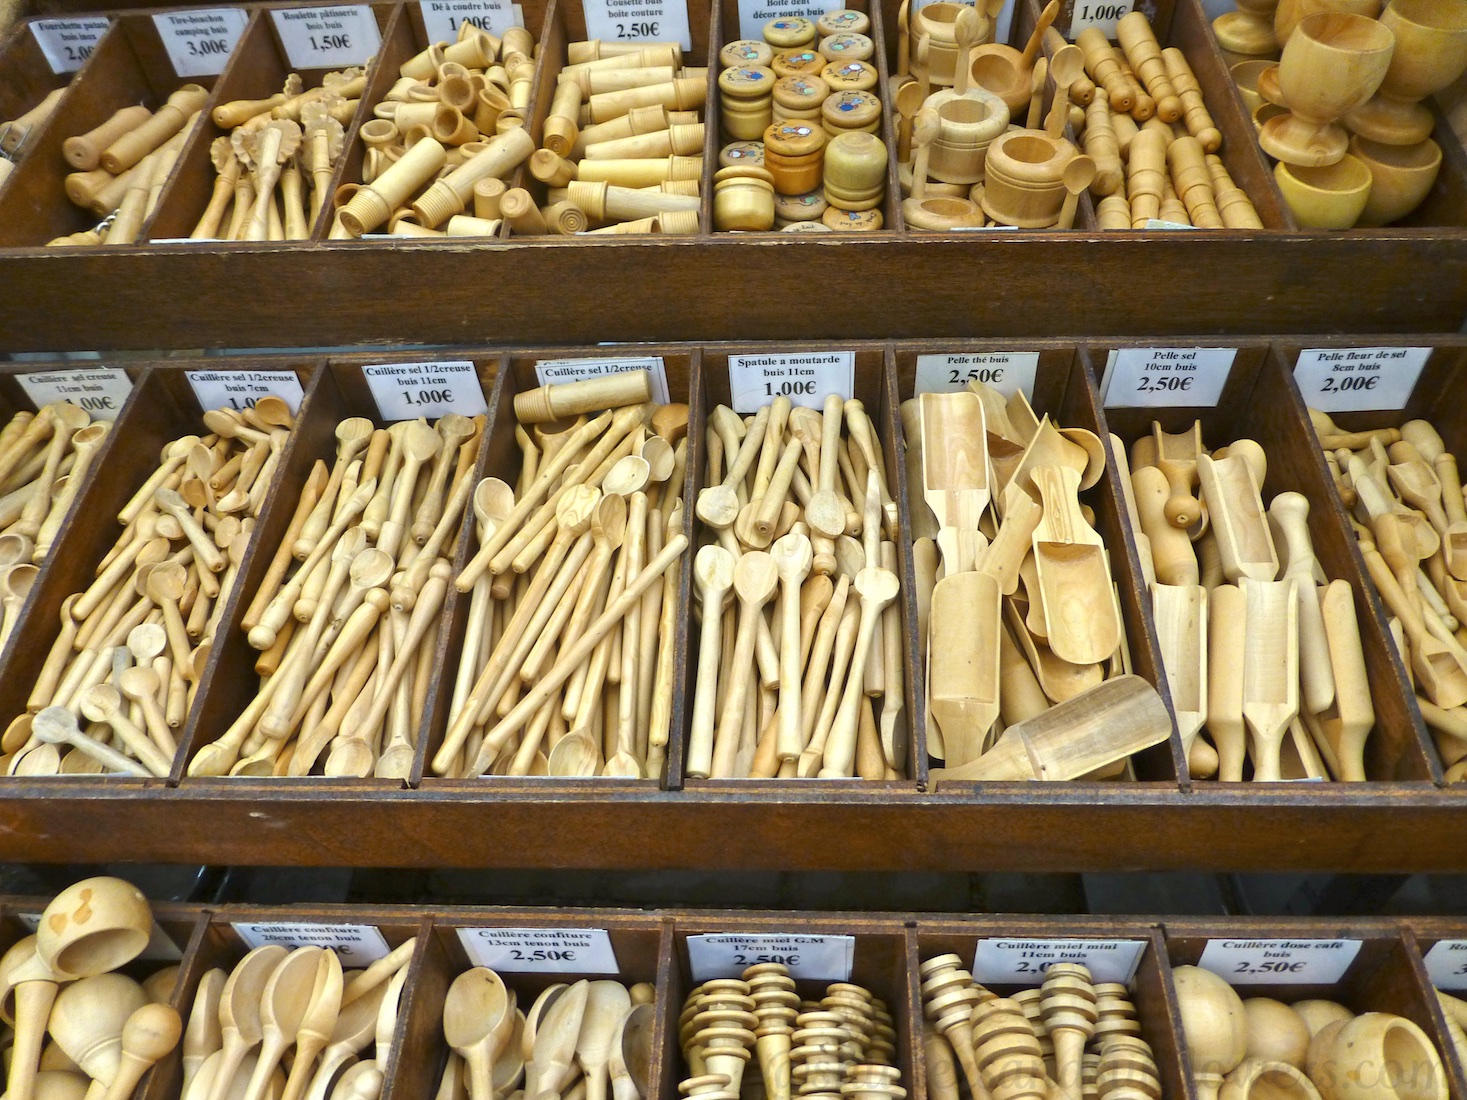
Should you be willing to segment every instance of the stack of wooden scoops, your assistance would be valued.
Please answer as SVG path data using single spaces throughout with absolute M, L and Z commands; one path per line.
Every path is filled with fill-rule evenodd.
M 905 677 L 896 546 L 900 524 L 880 443 L 862 403 L 831 395 L 821 414 L 780 397 L 748 418 L 721 404 L 708 416 L 706 481 L 695 506 L 709 542 L 697 554 L 694 579 L 701 601 L 699 656 L 685 774 L 695 778 L 899 778 L 906 769 Z

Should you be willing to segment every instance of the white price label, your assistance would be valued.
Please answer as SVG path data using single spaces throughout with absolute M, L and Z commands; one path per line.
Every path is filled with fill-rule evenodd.
M 1133 10 L 1135 0 L 1075 0 L 1067 36 L 1072 42 L 1083 29 L 1094 27 L 1102 31 L 1108 39 L 1114 40 L 1116 36 L 1116 25 L 1121 18 Z
M 390 948 L 380 930 L 367 925 L 274 922 L 233 922 L 232 927 L 250 949 L 270 944 L 278 944 L 289 949 L 310 946 L 328 948 L 336 954 L 345 968 L 363 967 L 389 954 Z
M 766 23 L 779 18 L 799 16 L 816 21 L 826 13 L 844 8 L 844 0 L 738 0 L 740 38 L 763 41 L 763 29 Z
M 53 402 L 65 401 L 76 405 L 98 420 L 114 420 L 132 390 L 132 383 L 125 371 L 117 368 L 97 368 L 25 374 L 17 375 L 17 381 L 37 408 Z
M 248 20 L 247 12 L 237 8 L 185 10 L 155 14 L 153 20 L 176 73 L 180 77 L 216 75 L 222 72 Z
M 1432 984 L 1439 989 L 1459 990 L 1467 988 L 1467 940 L 1443 940 L 1435 943 L 1423 958 Z
M 1111 351 L 1102 383 L 1103 404 L 1106 408 L 1207 407 L 1216 405 L 1229 376 L 1237 351 L 1232 348 L 1136 348 Z
M 372 9 L 364 5 L 271 10 L 271 15 L 292 67 L 299 69 L 327 69 L 362 64 L 378 52 L 380 45 L 380 32 Z
M 779 396 L 788 397 L 794 405 L 822 410 L 827 396 L 833 393 L 850 400 L 853 392 L 855 352 L 850 351 L 829 352 L 733 355 L 728 358 L 728 367 L 732 406 L 736 413 L 753 413 Z
M 973 969 L 974 978 L 982 983 L 1037 984 L 1050 965 L 1061 962 L 1082 964 L 1088 968 L 1094 981 L 1129 983 L 1138 966 L 1147 942 L 1140 940 L 1033 939 L 987 938 L 978 940 Z
M 1005 397 L 1010 397 L 1016 392 L 1022 392 L 1026 398 L 1032 400 L 1033 388 L 1039 357 L 1034 351 L 1017 353 L 923 354 L 917 356 L 914 393 L 959 391 L 966 388 L 969 382 L 979 382 L 990 386 Z
M 294 371 L 226 371 L 192 370 L 185 374 L 203 410 L 223 409 L 238 410 L 253 408 L 260 397 L 275 396 L 285 401 L 293 415 L 297 412 L 303 397 L 303 386 Z
M 523 928 L 460 928 L 457 935 L 473 964 L 499 971 L 519 973 L 536 972 L 616 975 L 620 973 L 618 962 L 607 931 L 601 929 Z
M 1161 230 L 1165 231 L 1182 230 L 1192 230 L 1198 227 L 1185 223 L 1179 223 L 1167 220 L 1151 218 L 1145 223 L 1144 228 L 1148 230 Z
M 430 42 L 456 42 L 460 28 L 465 22 L 501 37 L 509 27 L 523 25 L 509 0 L 420 0 L 419 6 L 424 25 L 426 38 Z
M 182 960 L 182 952 L 173 940 L 155 923 L 152 928 L 149 941 L 138 956 L 141 960 L 175 962 Z M 27 930 L 33 933 L 37 931 L 44 914 L 37 912 L 30 913 L 15 913 L 16 918 Z
M 473 363 L 468 361 L 400 363 L 367 366 L 362 369 L 383 419 L 394 421 L 424 417 L 432 420 L 451 413 L 472 416 L 487 413 L 487 404 Z
M 691 51 L 692 47 L 686 0 L 586 0 L 584 7 L 588 36 L 608 41 L 623 42 L 647 41 L 652 42 L 677 42 L 684 51 Z
M 699 982 L 717 978 L 737 977 L 748 967 L 764 963 L 778 963 L 787 967 L 791 976 L 797 979 L 843 982 L 849 980 L 854 956 L 854 937 L 845 935 L 710 934 L 687 937 L 687 945 L 693 980 Z
M 1361 940 L 1240 940 L 1225 939 L 1208 941 L 1198 965 L 1222 977 L 1232 985 L 1281 984 L 1331 985 L 1339 981 L 1355 959 L 1362 945 Z
M 591 358 L 544 360 L 536 361 L 536 376 L 541 385 L 559 384 L 597 378 L 639 369 L 649 370 L 653 400 L 663 405 L 670 401 L 664 361 L 659 355 L 646 357 L 595 359 Z
M 1295 366 L 1294 375 L 1306 405 L 1324 412 L 1402 409 L 1408 401 L 1431 352 L 1430 347 L 1368 347 L 1364 348 L 1308 349 L 1301 351 Z
M 109 27 L 110 21 L 105 17 L 74 17 L 36 20 L 30 24 L 33 35 L 54 74 L 74 73 L 86 62 Z

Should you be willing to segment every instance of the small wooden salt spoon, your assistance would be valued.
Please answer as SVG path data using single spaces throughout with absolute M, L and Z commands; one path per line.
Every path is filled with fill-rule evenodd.
M 514 999 L 497 974 L 487 968 L 476 967 L 459 975 L 450 986 L 445 998 L 443 1013 L 444 1034 L 449 1044 L 463 1057 L 469 1069 L 468 1091 L 471 1100 L 494 1100 L 493 1078 L 494 1062 L 514 1022 Z
M 256 948 L 247 953 L 231 972 L 221 993 L 219 1010 L 223 1044 L 218 1065 L 206 1100 L 221 1100 L 229 1094 L 235 1076 L 245 1055 L 261 1043 L 263 1036 L 261 1017 L 261 1000 L 272 975 L 289 953 L 283 946 L 271 944 Z
M 1085 153 L 1070 158 L 1062 171 L 1062 181 L 1066 190 L 1066 194 L 1057 225 L 1058 229 L 1069 229 L 1073 228 L 1080 195 L 1090 187 L 1096 176 L 1097 164 L 1095 159 Z
M 66 744 L 101 763 L 106 769 L 142 778 L 153 778 L 154 774 L 149 769 L 114 749 L 89 737 L 78 728 L 75 715 L 66 707 L 50 706 L 37 713 L 32 720 L 32 734 L 37 741 L 51 745 Z
M 0 577 L 0 603 L 3 607 L 3 620 L 0 624 L 0 649 L 7 642 L 20 616 L 21 610 L 39 571 L 37 566 L 27 563 L 9 566 Z
M 132 723 L 124 712 L 121 693 L 112 684 L 96 684 L 85 690 L 79 697 L 79 710 L 88 721 L 104 723 L 109 726 L 131 753 L 156 777 L 166 778 L 171 770 L 172 756 L 166 753 L 142 730 Z

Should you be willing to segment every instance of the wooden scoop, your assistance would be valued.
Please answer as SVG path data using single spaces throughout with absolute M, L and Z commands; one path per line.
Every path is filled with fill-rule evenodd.
M 514 999 L 496 972 L 483 967 L 476 967 L 459 975 L 451 985 L 445 998 L 443 1013 L 444 1034 L 450 1046 L 464 1058 L 469 1070 L 469 1100 L 494 1100 L 493 1077 L 494 1062 L 510 1032 L 514 1019 Z
M 261 1003 L 264 991 L 274 972 L 289 954 L 283 946 L 272 944 L 253 949 L 233 969 L 221 995 L 220 1006 L 220 1020 L 223 1042 L 221 1056 L 207 1100 L 221 1100 L 228 1095 L 236 1073 L 244 1056 L 262 1041 Z
M 950 768 L 976 760 L 981 754 L 987 734 L 999 712 L 999 636 L 1001 625 L 1001 590 L 996 579 L 982 571 L 952 574 L 938 581 L 932 598 L 929 654 L 929 708 L 942 733 L 946 763 Z
M 574 983 L 560 995 L 544 1014 L 535 1032 L 533 1057 L 526 1065 L 525 1096 L 538 1096 L 543 1092 L 560 1092 L 569 1080 L 578 1040 L 590 995 L 590 982 L 583 979 Z
M 925 393 L 920 396 L 922 419 L 924 498 L 941 526 L 973 531 L 978 529 L 980 518 L 990 499 L 990 487 L 983 403 L 971 390 L 951 393 Z
M 999 526 L 995 537 L 978 560 L 977 565 L 979 571 L 993 577 L 1004 595 L 1013 595 L 1017 589 L 1021 566 L 1031 549 L 1033 533 L 1043 514 L 1043 509 L 1030 495 L 1017 485 L 1010 483 L 1003 490 L 1002 522 Z
M 1287 492 L 1276 495 L 1269 508 L 1269 520 L 1284 548 L 1284 579 L 1296 578 L 1299 595 L 1299 637 L 1302 704 L 1311 714 L 1323 713 L 1333 703 L 1336 687 L 1315 578 L 1320 570 L 1314 553 L 1307 523 L 1310 505 L 1307 498 L 1298 492 Z M 1213 531 L 1220 530 L 1214 511 Z
M 1242 713 L 1250 733 L 1250 750 L 1256 781 L 1277 781 L 1281 778 L 1279 756 L 1283 739 L 1299 709 L 1298 597 L 1296 580 L 1258 581 L 1245 578 L 1240 583 L 1246 602 L 1246 646 L 1242 655 L 1243 675 Z M 1218 654 L 1221 659 L 1229 659 L 1229 654 Z
M 1320 603 L 1336 691 L 1331 706 L 1319 714 L 1319 723 L 1336 777 L 1343 782 L 1366 781 L 1363 761 L 1364 745 L 1375 723 L 1368 673 L 1363 652 L 1352 587 L 1346 580 L 1334 580 L 1325 588 Z
M 1106 681 L 1028 721 L 1009 726 L 990 751 L 976 761 L 957 769 L 934 769 L 931 773 L 935 780 L 1005 781 L 1010 780 L 1065 780 L 1077 778 L 1167 739 L 1172 729 L 1172 721 L 1156 689 L 1137 675 L 1122 675 Z
M 1385 559 L 1374 543 L 1361 538 L 1359 546 L 1369 572 L 1383 600 L 1399 619 L 1410 640 L 1411 663 L 1421 691 L 1446 710 L 1467 703 L 1467 668 L 1454 647 L 1430 632 L 1415 605 L 1403 592 Z M 1385 530 L 1390 530 L 1393 517 L 1383 516 L 1376 522 Z
M 1043 499 L 1043 516 L 1035 529 L 1032 544 L 1043 598 L 1047 640 L 1052 651 L 1063 660 L 1082 666 L 1107 660 L 1120 644 L 1120 623 L 1116 614 L 1108 559 L 1101 536 L 1085 521 L 1078 504 L 1079 474 L 1071 467 L 1043 466 L 1030 471 Z
M 1196 472 L 1221 557 L 1225 576 L 1234 583 L 1241 577 L 1264 581 L 1274 580 L 1278 574 L 1279 563 L 1260 493 L 1249 464 L 1241 454 L 1231 454 L 1226 458 L 1216 460 L 1204 454 L 1196 456 Z
M 1205 515 L 1202 503 L 1191 493 L 1196 477 L 1197 459 L 1204 451 L 1200 419 L 1187 431 L 1175 434 L 1163 432 L 1159 423 L 1153 423 L 1153 438 L 1155 449 L 1154 465 L 1166 476 L 1171 490 L 1164 511 L 1168 523 L 1184 531 L 1192 527 Z
M 576 1047 L 576 1057 L 584 1073 L 587 1100 L 606 1100 L 608 1083 L 607 1067 L 611 1054 L 613 1040 L 631 1007 L 629 992 L 620 982 L 609 980 L 590 981 L 587 1003 Z
M 1208 624 L 1208 594 L 1202 586 L 1175 586 L 1156 584 L 1151 589 L 1153 614 L 1156 624 L 1158 646 L 1161 652 L 1185 758 L 1189 755 L 1196 736 L 1207 716 Z

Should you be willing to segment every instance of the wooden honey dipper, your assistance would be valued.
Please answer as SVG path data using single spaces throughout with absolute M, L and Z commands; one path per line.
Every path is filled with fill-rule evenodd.
M 1024 1015 L 1040 1044 L 1041 1055 L 1045 1062 L 1046 1070 L 1052 1078 L 1057 1078 L 1055 1067 L 1055 1052 L 1053 1040 L 1045 1021 L 1041 1003 L 1044 995 L 1041 988 L 1032 988 L 1015 992 L 1010 999 L 1019 1005 Z
M 1093 1034 L 1097 1018 L 1096 999 L 1089 970 L 1081 964 L 1055 963 L 1047 970 L 1042 990 L 1041 1008 L 1054 1048 L 1058 1082 L 1072 1100 L 1080 1100 L 1081 1058 L 1085 1046 Z
M 999 998 L 975 1005 L 972 1015 L 974 1055 L 985 1088 L 993 1100 L 1033 1100 L 1047 1095 L 1044 1065 L 1038 1040 L 1025 1019 L 1021 1008 L 1011 1000 Z
M 1138 1036 L 1111 1036 L 1102 1047 L 1096 1080 L 1096 1093 L 1104 1100 L 1160 1100 L 1162 1092 L 1157 1068 L 1150 1046 Z
M 790 1100 L 792 1092 L 791 1059 L 793 1025 L 796 1020 L 799 1001 L 794 982 L 784 964 L 770 963 L 748 967 L 741 978 L 748 983 L 758 1025 L 756 1029 L 756 1051 L 764 1087 L 770 1100 Z
M 975 1056 L 971 1016 L 983 1000 L 982 993 L 969 972 L 961 967 L 961 960 L 957 955 L 945 954 L 924 961 L 918 970 L 921 978 L 924 1014 L 944 1036 L 954 1051 L 973 1096 L 985 1097 L 988 1093 Z

